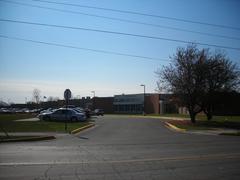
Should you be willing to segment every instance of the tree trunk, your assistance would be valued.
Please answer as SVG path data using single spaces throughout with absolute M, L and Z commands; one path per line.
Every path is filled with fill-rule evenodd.
M 212 113 L 208 113 L 206 114 L 207 116 L 208 121 L 210 121 L 211 120 L 213 116 L 212 117 Z
M 189 111 L 190 116 L 191 120 L 192 123 L 196 123 L 196 118 L 195 120 L 196 115 L 197 114 L 192 111 Z
M 208 108 L 204 110 L 205 115 L 207 116 L 207 120 L 211 120 L 213 116 L 213 113 L 212 108 L 210 105 Z
M 8 137 L 9 137 L 8 133 L 7 132 L 2 126 L 1 124 L 0 126 L 1 130 L 3 131 L 7 138 Z

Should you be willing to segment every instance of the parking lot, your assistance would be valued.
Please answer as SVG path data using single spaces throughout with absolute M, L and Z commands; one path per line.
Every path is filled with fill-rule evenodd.
M 181 179 L 239 179 L 240 175 L 239 169 L 240 163 L 240 148 L 239 137 L 199 135 L 173 132 L 165 127 L 163 123 L 157 119 L 140 118 L 124 116 L 110 115 L 95 118 L 96 126 L 76 135 L 66 135 L 50 141 L 9 143 L 0 144 L 0 179 Z

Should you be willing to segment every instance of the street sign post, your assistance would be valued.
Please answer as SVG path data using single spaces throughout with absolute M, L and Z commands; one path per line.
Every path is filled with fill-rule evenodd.
M 66 89 L 64 92 L 64 97 L 66 104 L 66 110 L 68 107 L 68 103 L 71 97 L 71 93 L 70 89 Z M 67 114 L 66 112 L 65 119 L 65 131 L 67 131 Z
M 66 89 L 64 92 L 64 97 L 66 101 L 70 99 L 71 97 L 71 93 L 70 89 Z

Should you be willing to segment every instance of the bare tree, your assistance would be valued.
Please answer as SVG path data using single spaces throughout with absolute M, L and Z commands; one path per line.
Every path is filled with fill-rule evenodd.
M 236 89 L 239 85 L 239 72 L 236 65 L 231 63 L 225 56 L 223 53 L 216 53 L 213 55 L 210 54 L 208 49 L 199 50 L 196 45 L 192 44 L 184 48 L 178 48 L 172 59 L 173 61 L 169 66 L 165 66 L 161 69 L 159 69 L 156 73 L 159 77 L 157 84 L 159 90 L 165 89 L 173 93 L 179 100 L 182 105 L 187 107 L 189 112 L 190 117 L 192 122 L 195 123 L 195 118 L 198 113 L 202 111 L 207 115 L 208 119 L 212 118 L 212 111 L 214 103 L 214 95 L 216 92 Z
M 159 88 L 166 89 L 176 95 L 182 105 L 187 107 L 191 118 L 191 122 L 195 123 L 195 118 L 196 114 L 202 110 L 200 104 L 201 102 L 199 96 L 201 92 L 201 85 L 202 78 L 198 76 L 200 76 L 201 72 L 199 72 L 202 68 L 198 68 L 198 71 L 196 71 L 198 66 L 200 67 L 202 60 L 204 57 L 204 51 L 199 51 L 195 45 L 189 45 L 186 49 L 182 48 L 178 48 L 176 54 L 172 57 L 173 62 L 169 66 L 165 66 L 161 69 L 155 73 L 160 77 L 157 83 Z
M 225 54 L 221 52 L 217 52 L 205 60 L 205 65 L 206 63 L 204 75 L 205 81 L 205 90 L 202 94 L 203 96 L 204 94 L 202 107 L 204 112 L 207 116 L 208 120 L 212 119 L 214 105 L 216 102 L 218 97 L 215 95 L 220 92 L 228 92 L 237 91 L 239 90 L 240 78 L 240 74 L 237 65 L 233 63 L 227 58 Z
M 40 96 L 41 92 L 40 90 L 35 88 L 33 91 L 33 99 L 38 105 L 40 102 L 41 94 Z

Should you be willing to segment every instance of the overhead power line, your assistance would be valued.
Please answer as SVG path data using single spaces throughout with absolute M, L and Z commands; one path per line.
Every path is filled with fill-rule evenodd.
M 88 31 L 101 33 L 119 35 L 124 36 L 128 36 L 142 38 L 150 39 L 161 40 L 165 41 L 183 43 L 188 44 L 193 43 L 193 42 L 184 40 L 174 39 L 161 37 L 145 35 L 128 33 L 122 32 L 110 31 L 106 30 L 94 29 L 81 27 L 77 27 L 60 25 L 51 24 L 32 22 L 24 21 L 5 19 L 1 19 L 0 17 L 0 21 L 5 22 L 13 23 L 17 23 L 24 24 L 41 26 L 59 28 L 70 29 L 77 30 Z M 213 44 L 204 43 L 200 42 L 194 42 L 196 44 L 206 46 L 218 48 L 229 49 L 240 51 L 240 48 L 236 47 L 225 46 Z
M 94 14 L 84 13 L 83 12 L 66 10 L 55 8 L 47 7 L 43 6 L 35 5 L 24 3 L 7 0 L 0 0 L 0 1 L 13 4 L 36 8 L 45 9 L 53 11 L 61 12 L 66 13 L 77 14 L 86 16 L 99 18 L 104 19 L 112 20 L 114 21 L 125 22 L 134 24 L 138 24 L 142 25 L 149 26 L 157 28 L 168 29 L 172 30 L 185 32 L 197 34 L 208 36 L 216 37 L 221 38 L 235 40 L 240 40 L 240 38 L 236 37 L 229 36 L 216 34 L 204 32 L 196 31 L 191 30 L 182 28 L 175 27 L 162 25 L 150 23 L 143 22 L 126 19 L 111 17 Z
M 121 13 L 137 15 L 151 17 L 165 19 L 176 21 L 184 22 L 188 23 L 197 24 L 203 25 L 210 26 L 227 29 L 231 29 L 240 31 L 240 27 L 237 27 L 220 24 L 207 23 L 207 22 L 196 21 L 185 19 L 173 17 L 158 15 L 145 13 L 133 11 L 124 10 L 109 8 L 94 6 L 83 5 L 77 4 L 60 2 L 43 0 L 32 0 L 35 1 L 42 2 L 46 3 L 62 5 L 78 7 L 86 8 L 90 9 L 94 9 L 108 11 L 116 12 Z
M 129 57 L 138 58 L 142 60 L 146 60 L 161 61 L 165 61 L 170 62 L 170 60 L 168 59 L 155 58 L 146 56 L 137 55 L 133 54 L 129 54 L 118 52 L 110 51 L 95 49 L 81 47 L 69 45 L 56 43 L 48 42 L 44 41 L 40 41 L 29 39 L 22 38 L 9 36 L 4 35 L 0 35 L 0 38 L 10 39 L 15 40 L 28 42 L 33 43 L 46 45 L 59 47 L 68 48 L 79 50 L 89 51 L 97 53 L 101 53 L 114 55 L 123 56 Z

